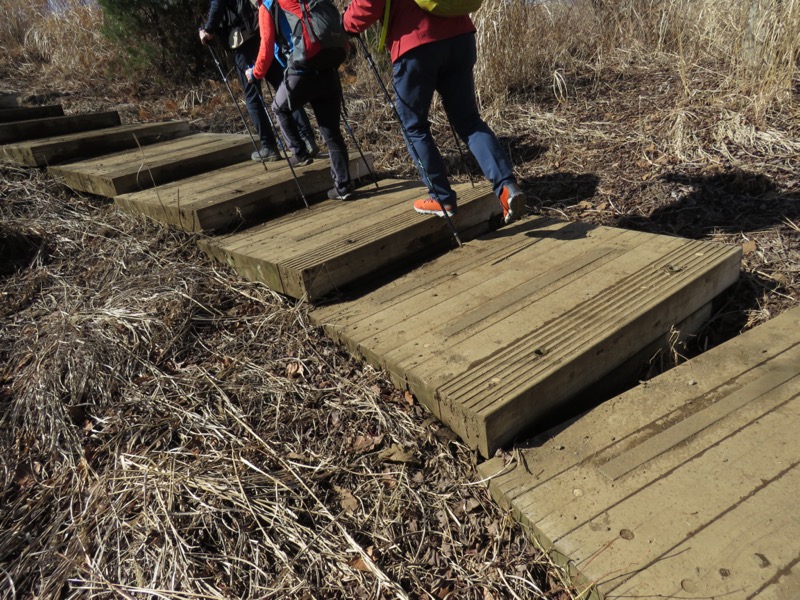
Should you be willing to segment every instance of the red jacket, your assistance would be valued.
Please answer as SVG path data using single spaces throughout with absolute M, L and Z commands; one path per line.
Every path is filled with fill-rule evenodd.
M 261 38 L 259 52 L 253 70 L 253 77 L 257 79 L 263 79 L 268 71 L 274 57 L 274 50 L 276 30 L 272 16 L 263 4 L 261 0 L 259 0 L 258 5 L 259 30 Z
M 386 40 L 393 63 L 405 53 L 421 45 L 454 37 L 466 33 L 475 32 L 475 28 L 469 16 L 457 17 L 437 17 L 420 8 L 413 0 L 388 0 L 390 4 L 389 23 Z M 344 28 L 350 33 L 361 33 L 374 23 L 383 18 L 386 0 L 352 0 L 343 17 Z

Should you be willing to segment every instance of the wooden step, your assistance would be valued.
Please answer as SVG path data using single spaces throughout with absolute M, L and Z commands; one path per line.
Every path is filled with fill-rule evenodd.
M 298 182 L 307 198 L 331 188 L 330 160 L 318 157 L 311 165 L 294 168 L 299 181 L 294 180 L 285 160 L 266 164 L 266 170 L 261 162 L 248 161 L 147 190 L 117 196 L 114 201 L 126 210 L 147 215 L 161 222 L 194 232 L 224 229 L 236 224 L 272 214 L 281 214 L 290 210 L 304 207 L 298 189 Z M 372 155 L 366 155 L 369 167 L 359 158 L 350 157 L 350 177 L 357 179 L 368 176 L 372 165 Z
M 7 144 L 25 140 L 29 140 L 115 126 L 120 124 L 120 118 L 117 112 L 107 112 L 49 117 L 4 123 L 0 123 L 0 144 Z
M 189 134 L 189 124 L 185 121 L 173 121 L 171 122 L 123 125 L 16 143 L 0 146 L 0 152 L 7 161 L 27 166 L 38 167 L 52 165 L 69 160 L 83 159 L 168 140 Z
M 48 171 L 70 188 L 111 198 L 123 194 L 141 190 L 248 160 L 253 150 L 252 142 L 249 136 L 240 134 L 221 134 L 201 133 L 108 155 L 67 164 L 49 167 Z
M 376 190 L 374 186 L 361 188 L 355 200 L 345 201 L 325 201 L 262 225 L 231 235 L 207 240 L 200 244 L 208 254 L 230 265 L 245 278 L 266 283 L 274 290 L 295 298 L 318 299 L 351 283 L 388 267 L 453 244 L 452 237 L 444 219 L 416 214 L 411 207 L 412 200 L 428 194 L 419 182 L 384 180 Z M 459 211 L 453 220 L 465 239 L 489 230 L 489 220 L 501 213 L 501 206 L 487 184 L 472 188 L 467 184 L 454 186 L 460 198 Z
M 595 594 L 610 598 L 722 598 L 733 600 L 800 597 L 800 579 L 795 574 L 800 553 L 800 521 L 797 517 L 797 494 L 800 489 L 800 443 L 796 440 L 800 422 L 800 306 L 611 400 L 568 425 L 539 436 L 515 453 L 519 459 L 508 465 L 498 457 L 479 466 L 480 475 L 488 480 L 492 496 L 512 512 L 557 560 L 569 563 L 576 578 L 585 585 L 596 584 Z
M 0 93 L 0 109 L 17 108 L 19 104 L 18 94 L 14 93 Z
M 0 109 L 0 123 L 36 119 L 48 117 L 64 116 L 62 105 L 48 105 L 46 106 L 24 107 Z
M 310 317 L 356 354 L 388 372 L 395 382 L 406 387 L 468 444 L 486 457 L 513 441 L 520 433 L 568 408 L 569 401 L 706 304 L 738 278 L 741 248 L 584 224 L 532 218 L 480 238 L 363 297 L 315 310 Z

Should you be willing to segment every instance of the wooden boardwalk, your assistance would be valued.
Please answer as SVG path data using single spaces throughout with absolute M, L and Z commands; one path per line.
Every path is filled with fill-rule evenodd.
M 568 408 L 569 399 L 594 384 L 715 297 L 738 278 L 741 250 L 724 245 L 539 218 L 487 235 L 361 298 L 312 311 L 311 319 L 355 353 L 388 372 L 398 385 L 407 386 L 424 404 L 471 446 L 487 457 L 542 420 Z
M 249 160 L 253 148 L 250 136 L 238 134 L 206 134 L 200 133 L 100 157 L 78 161 L 48 168 L 52 174 L 70 188 L 111 198 L 122 194 L 145 189 L 239 162 Z
M 18 108 L 19 102 L 18 95 L 15 93 L 2 92 L 4 93 L 0 93 L 0 109 Z
M 160 123 L 120 125 L 104 128 L 16 142 L 0 146 L 0 153 L 8 161 L 25 166 L 43 167 L 70 160 L 85 159 L 167 140 L 189 134 L 189 124 L 184 121 L 172 121 Z
M 382 180 L 379 189 L 368 187 L 362 188 L 355 199 L 346 202 L 331 200 L 231 235 L 210 239 L 201 245 L 208 254 L 230 265 L 245 278 L 266 283 L 270 288 L 295 298 L 318 299 L 360 279 L 450 245 L 451 235 L 443 220 L 419 215 L 409 209 L 410 202 L 426 192 L 417 182 Z M 454 221 L 463 231 L 462 237 L 466 238 L 486 232 L 491 218 L 499 214 L 500 206 L 487 184 L 472 188 L 465 184 L 457 187 L 462 202 Z
M 536 217 L 497 230 L 501 207 L 487 184 L 458 186 L 459 210 L 454 220 L 466 245 L 456 250 L 445 220 L 413 213 L 410 203 L 427 192 L 417 181 L 381 180 L 377 189 L 365 181 L 352 201 L 318 200 L 331 183 L 327 159 L 297 169 L 297 183 L 284 162 L 262 165 L 249 160 L 253 147 L 248 135 L 191 133 L 183 122 L 122 126 L 116 113 L 62 116 L 53 107 L 21 108 L 15 95 L 0 98 L 0 158 L 26 166 L 42 166 L 72 189 L 113 198 L 119 207 L 194 232 L 237 229 L 233 234 L 197 236 L 204 250 L 242 275 L 297 299 L 328 302 L 311 310 L 311 319 L 356 355 L 384 370 L 485 458 L 526 438 L 530 430 L 573 414 L 577 396 L 602 387 L 678 326 L 689 332 L 713 298 L 737 280 L 742 255 L 739 247 Z M 510 509 L 556 558 L 567 564 L 593 597 L 769 599 L 800 599 L 798 524 L 795 508 L 800 452 L 796 437 L 800 369 L 799 308 L 622 396 L 514 451 L 515 462 L 493 457 L 479 467 L 495 498 Z M 366 176 L 366 164 L 354 157 L 350 169 L 354 177 Z M 305 209 L 297 192 L 298 181 L 311 203 Z
M 267 216 L 276 216 L 304 206 L 298 191 L 298 184 L 308 199 L 331 188 L 330 161 L 319 156 L 311 165 L 295 168 L 297 182 L 292 177 L 287 162 L 283 160 L 265 164 L 254 161 L 247 161 L 142 191 L 116 196 L 115 202 L 126 210 L 147 215 L 161 222 L 194 232 L 219 230 Z M 372 169 L 372 156 L 366 155 L 366 163 L 358 157 L 350 157 L 350 176 L 355 180 L 367 177 Z
M 0 109 L 0 123 L 5 123 L 9 122 L 36 119 L 46 117 L 64 116 L 63 108 L 59 105 L 47 105 L 49 106 L 25 107 L 19 107 Z
M 561 561 L 569 560 L 575 575 L 607 598 L 658 598 L 748 600 L 800 598 L 797 564 L 800 559 L 800 522 L 797 511 L 797 495 L 800 490 L 800 445 L 796 436 L 800 425 L 800 308 L 796 308 L 604 404 L 574 422 L 534 439 L 509 466 L 499 457 L 479 467 L 497 501 L 513 510 L 516 517 Z
M 117 112 L 107 112 L 75 115 L 57 116 L 42 118 L 37 118 L 20 121 L 9 121 L 0 123 L 0 144 L 5 144 L 27 140 L 54 136 L 107 127 L 112 127 L 120 124 L 120 118 Z

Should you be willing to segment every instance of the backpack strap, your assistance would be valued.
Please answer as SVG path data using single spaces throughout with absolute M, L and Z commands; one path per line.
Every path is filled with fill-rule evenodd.
M 389 17 L 390 9 L 390 0 L 386 0 L 385 5 L 384 13 L 382 21 L 381 32 L 378 48 L 379 52 L 383 50 L 385 46 L 385 42 L 388 30 Z

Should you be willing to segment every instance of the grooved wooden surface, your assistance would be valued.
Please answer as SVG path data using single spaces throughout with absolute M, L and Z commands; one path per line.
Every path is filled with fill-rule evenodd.
M 46 117 L 62 116 L 64 113 L 61 105 L 47 105 L 45 106 L 8 108 L 0 109 L 0 123 L 34 119 Z
M 62 165 L 52 166 L 48 169 L 55 177 L 71 188 L 112 198 L 121 194 L 140 190 L 248 160 L 253 150 L 252 142 L 249 136 L 241 134 L 221 134 L 201 133 L 112 154 Z
M 56 164 L 63 161 L 83 159 L 171 139 L 183 135 L 189 135 L 189 126 L 187 121 L 170 121 L 172 122 L 123 125 L 19 142 L 0 146 L 0 151 L 6 160 L 22 165 L 39 167 Z
M 294 180 L 286 160 L 266 163 L 266 171 L 261 162 L 252 161 L 240 163 L 147 190 L 116 196 L 115 203 L 129 211 L 145 214 L 159 221 L 177 226 L 188 231 L 198 231 L 221 229 L 258 217 L 262 217 L 304 207 L 298 188 L 298 182 L 306 198 L 328 190 L 333 186 L 330 170 L 330 161 L 326 158 L 317 158 L 311 165 L 294 168 L 298 181 Z M 372 166 L 372 155 L 365 155 L 366 164 L 357 156 L 350 156 L 350 172 L 353 179 L 369 177 L 369 170 Z
M 120 118 L 117 112 L 104 112 L 48 117 L 0 123 L 0 144 L 6 144 L 21 141 L 55 136 L 82 131 L 112 127 L 120 124 Z
M 252 280 L 263 281 L 273 289 L 292 297 L 317 299 L 361 278 L 451 244 L 452 236 L 443 219 L 414 213 L 411 201 L 428 194 L 418 181 L 383 180 L 379 189 L 366 185 L 359 190 L 355 199 L 344 202 L 328 200 L 239 233 L 207 240 L 203 245 L 207 253 L 232 266 L 241 275 Z M 463 236 L 477 235 L 488 230 L 490 219 L 495 218 L 502 210 L 488 183 L 472 188 L 464 184 L 455 186 L 460 199 L 459 210 L 453 221 L 463 232 Z
M 387 371 L 398 384 L 408 386 L 427 407 L 484 456 L 490 456 L 534 424 L 557 413 L 570 398 L 592 385 L 714 298 L 738 278 L 741 250 L 735 247 L 590 225 L 535 218 L 482 237 L 359 299 L 314 310 L 311 318 L 354 352 Z
M 568 425 L 538 437 L 518 453 L 520 461 L 506 466 L 500 457 L 486 462 L 478 468 L 497 501 L 513 510 L 518 519 L 552 552 L 571 561 L 581 581 L 596 583 L 596 591 L 608 598 L 721 598 L 735 600 L 800 598 L 800 581 L 795 574 L 800 556 L 800 521 L 797 510 L 797 494 L 800 489 L 800 331 L 800 308 L 796 308 L 606 403 Z

